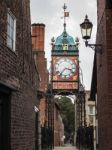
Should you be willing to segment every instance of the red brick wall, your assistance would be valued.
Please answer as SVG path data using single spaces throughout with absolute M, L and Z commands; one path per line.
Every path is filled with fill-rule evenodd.
M 112 128 L 111 130 L 112 124 L 112 83 L 112 10 L 106 9 L 105 8 L 105 1 L 99 0 L 98 1 L 98 26 L 97 39 L 97 43 L 103 44 L 102 45 L 102 54 L 97 54 L 97 84 L 98 108 L 98 112 L 99 130 L 99 150 L 111 150 L 112 148 L 111 140 L 112 138 Z
M 48 74 L 49 76 L 47 69 L 47 59 L 45 57 L 44 43 L 45 41 L 45 25 L 43 24 L 32 24 L 32 45 L 35 61 L 36 66 L 38 70 L 40 79 L 40 84 L 39 89 L 40 91 L 45 93 L 47 89 L 48 81 Z M 42 99 L 40 99 L 39 107 L 40 113 L 39 120 L 40 118 L 40 123 L 41 127 L 44 127 L 46 120 L 46 97 L 45 99 L 44 95 Z
M 6 5 L 5 1 L 0 1 L 0 83 L 10 87 L 15 88 L 11 95 L 11 139 L 10 137 L 11 143 L 11 150 L 34 150 L 35 148 L 35 117 L 34 106 L 36 105 L 37 101 L 37 91 L 36 93 L 38 86 L 38 77 L 35 66 L 32 52 L 31 43 L 31 33 L 30 12 L 30 4 L 29 0 L 15 0 L 13 1 L 7 1 L 9 5 Z M 15 52 L 10 49 L 6 46 L 7 20 L 7 8 L 10 8 L 11 11 L 16 18 L 17 23 L 16 28 L 16 50 Z
M 37 64 L 39 72 L 40 78 L 40 90 L 45 91 L 46 91 L 48 82 L 48 75 L 47 66 L 47 62 L 46 58 L 44 58 L 43 54 L 40 52 L 39 51 L 37 58 Z
M 40 116 L 39 120 L 40 118 L 40 123 L 41 127 L 44 127 L 45 126 L 46 118 L 46 111 L 45 113 L 46 107 L 46 102 L 45 98 L 43 98 L 41 99 L 40 100 L 39 108 L 40 112 Z
M 45 91 L 46 91 L 48 82 L 48 78 L 47 63 L 47 59 L 45 57 L 44 43 L 45 41 L 44 42 L 45 38 L 45 25 L 43 24 L 32 24 L 32 45 L 34 54 L 35 62 L 39 72 L 40 80 L 40 90 Z
M 99 9 L 97 9 L 98 23 L 99 23 L 105 10 L 105 0 L 97 0 L 97 8 Z
M 32 40 L 32 45 L 33 49 L 35 49 L 39 50 L 44 51 L 44 43 L 45 39 L 44 41 L 45 33 L 45 25 L 43 24 L 38 24 L 40 23 L 36 24 L 32 24 L 32 37 L 33 35 Z

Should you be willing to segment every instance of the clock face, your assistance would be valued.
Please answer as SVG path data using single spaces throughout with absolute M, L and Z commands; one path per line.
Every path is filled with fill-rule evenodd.
M 57 75 L 64 79 L 66 79 L 72 77 L 76 71 L 76 64 L 70 59 L 66 58 L 62 58 L 58 60 L 55 66 L 55 71 Z

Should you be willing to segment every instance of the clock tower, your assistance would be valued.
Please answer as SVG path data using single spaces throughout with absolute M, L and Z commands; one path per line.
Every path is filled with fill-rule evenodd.
M 52 54 L 51 75 L 52 85 L 53 93 L 57 93 L 55 94 L 62 93 L 75 93 L 78 91 L 79 75 L 79 53 L 78 46 L 79 42 L 77 37 L 75 41 L 74 41 L 73 37 L 68 34 L 66 30 L 66 17 L 70 16 L 69 15 L 69 12 L 66 12 L 66 7 L 65 3 L 63 7 L 64 11 L 64 29 L 61 35 L 56 38 L 56 41 L 53 37 L 51 40 L 52 44 Z

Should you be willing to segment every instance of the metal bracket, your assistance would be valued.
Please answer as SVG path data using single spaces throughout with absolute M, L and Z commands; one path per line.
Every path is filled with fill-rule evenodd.
M 98 53 L 102 54 L 102 45 L 100 44 L 88 44 L 88 41 L 85 41 L 85 46 L 88 47 L 92 48 L 96 53 Z

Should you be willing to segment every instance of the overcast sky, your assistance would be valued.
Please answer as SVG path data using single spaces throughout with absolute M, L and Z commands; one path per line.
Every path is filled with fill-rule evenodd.
M 45 51 L 46 57 L 48 61 L 48 70 L 50 66 L 51 54 L 51 47 L 50 42 L 51 44 L 51 39 L 54 35 L 55 38 L 60 35 L 63 31 L 63 19 L 60 18 L 63 16 L 63 11 L 62 6 L 63 6 L 65 2 L 67 6 L 67 11 L 71 12 L 70 13 L 70 17 L 68 18 L 67 19 L 67 31 L 74 39 L 77 37 L 79 37 L 80 43 L 79 50 L 80 66 L 83 72 L 83 77 L 85 89 L 89 90 L 90 88 L 91 82 L 91 78 L 93 63 L 94 52 L 92 49 L 88 48 L 85 47 L 84 42 L 82 39 L 79 25 L 83 22 L 86 14 L 88 14 L 88 16 L 90 20 L 93 24 L 94 25 L 93 28 L 92 37 L 90 41 L 90 43 L 94 43 L 95 42 L 96 30 L 96 11 L 97 13 L 96 6 L 96 0 L 31 0 L 31 19 L 32 23 L 43 23 L 46 25 L 45 30 Z

